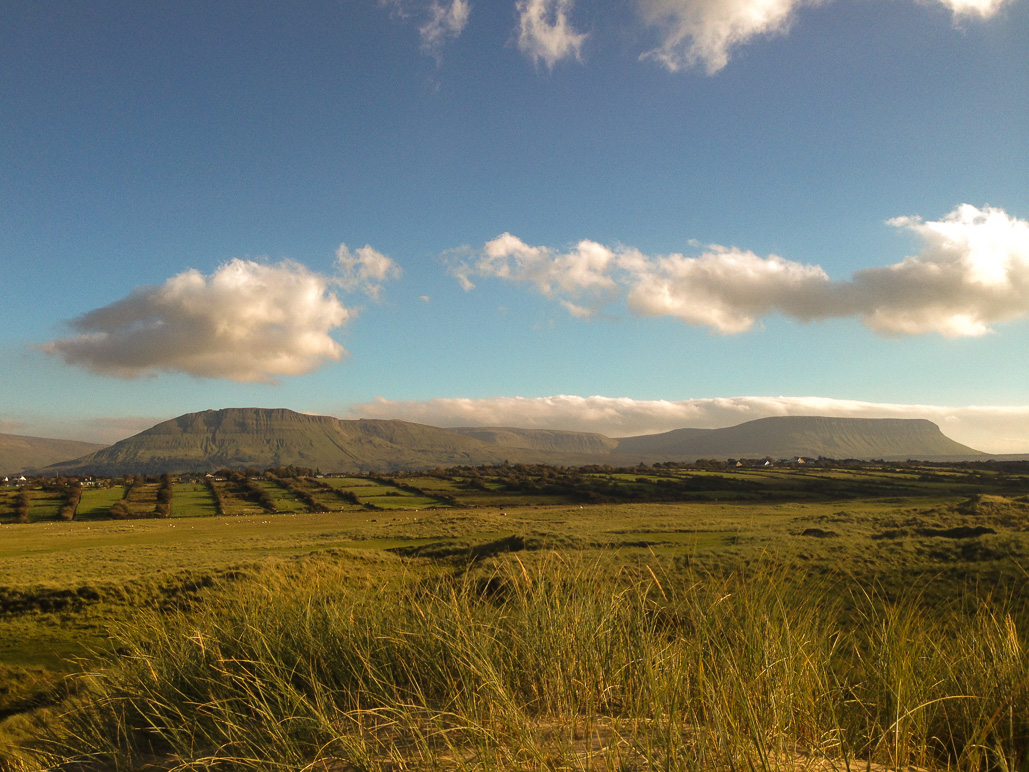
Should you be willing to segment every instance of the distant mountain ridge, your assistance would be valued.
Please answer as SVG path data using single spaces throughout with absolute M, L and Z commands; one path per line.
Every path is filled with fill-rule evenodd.
M 713 457 L 768 456 L 779 458 L 798 456 L 838 458 L 924 459 L 976 455 L 980 453 L 945 436 L 936 424 L 924 419 L 867 419 L 809 416 L 761 418 L 723 429 L 681 429 L 655 435 L 625 438 L 619 440 L 617 452 L 674 457 L 708 456 Z
M 0 434 L 0 480 L 4 476 L 50 465 L 65 459 L 91 453 L 105 446 L 95 443 L 7 434 Z
M 759 419 L 723 429 L 682 429 L 659 434 L 614 439 L 594 433 L 495 427 L 440 428 L 397 420 L 346 420 L 279 409 L 231 408 L 183 415 L 88 455 L 47 467 L 46 473 L 135 474 L 296 465 L 332 472 L 405 471 L 449 466 L 499 463 L 596 464 L 628 465 L 641 462 L 688 461 L 698 458 L 823 456 L 835 458 L 932 459 L 973 458 L 984 454 L 947 438 L 933 422 L 920 419 L 873 419 L 810 417 L 776 417 Z

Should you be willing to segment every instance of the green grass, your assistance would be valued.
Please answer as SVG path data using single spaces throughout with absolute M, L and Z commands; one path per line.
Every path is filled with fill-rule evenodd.
M 264 514 L 265 510 L 258 504 L 248 499 L 236 483 L 216 481 L 211 484 L 221 494 L 223 505 L 223 511 L 225 515 L 240 516 L 246 516 Z
M 29 509 L 29 518 L 32 522 L 53 520 L 57 519 L 60 510 L 65 501 L 65 496 L 61 493 L 43 490 L 34 490 L 31 494 L 31 501 Z
M 276 510 L 281 513 L 291 513 L 308 511 L 308 507 L 303 501 L 299 499 L 292 493 L 276 483 L 270 480 L 257 480 L 256 483 L 260 488 L 266 491 L 275 504 Z
M 477 508 L 197 516 L 212 503 L 204 486 L 176 486 L 171 519 L 116 521 L 86 517 L 0 525 L 0 685 L 0 764 L 21 755 L 10 744 L 39 743 L 39 720 L 59 734 L 55 755 L 95 752 L 119 769 L 216 769 L 344 769 L 752 769 L 791 768 L 798 756 L 833 767 L 911 764 L 934 770 L 1027 770 L 1026 592 L 1029 563 L 1029 499 L 952 496 L 949 480 L 906 495 L 852 497 L 849 470 L 841 470 L 842 496 L 759 501 L 545 505 L 539 496 L 522 496 L 531 506 L 497 506 L 507 495 L 488 490 Z M 398 488 L 355 477 L 352 489 L 397 503 L 419 500 Z M 464 500 L 453 480 L 402 478 L 398 482 Z M 86 489 L 93 506 L 122 492 Z M 975 525 L 993 530 L 976 536 L 940 535 Z
M 216 515 L 215 504 L 210 492 L 206 485 L 199 483 L 174 483 L 173 488 L 173 494 L 171 504 L 171 517 L 204 517 Z
M 109 488 L 84 488 L 75 517 L 76 520 L 107 517 L 111 506 L 124 497 L 125 493 L 125 487 L 120 485 Z
M 16 489 L 8 487 L 0 487 L 0 519 L 6 519 L 14 516 L 14 509 L 16 505 L 16 500 L 17 493 Z
M 316 481 L 308 479 L 300 478 L 293 482 L 309 494 L 317 504 L 317 510 L 329 512 L 350 511 L 361 508 L 359 506 L 343 500 L 333 492 L 323 489 L 320 484 L 326 482 L 324 478 Z

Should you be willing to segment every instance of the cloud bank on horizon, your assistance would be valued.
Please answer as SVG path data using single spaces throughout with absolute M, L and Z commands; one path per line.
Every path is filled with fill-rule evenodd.
M 922 418 L 935 422 L 948 437 L 986 453 L 1025 453 L 1029 448 L 1029 407 L 975 406 L 961 407 L 878 403 L 817 397 L 735 397 L 673 401 L 589 396 L 559 395 L 550 397 L 440 398 L 421 401 L 379 399 L 350 408 L 348 418 L 398 419 L 442 427 L 508 427 L 593 432 L 615 437 L 659 433 L 682 428 L 721 428 L 765 417 L 811 415 L 862 418 Z
M 820 266 L 800 264 L 773 254 L 764 258 L 741 248 L 710 245 L 697 257 L 678 255 L 648 256 L 629 246 L 610 247 L 585 239 L 566 251 L 526 244 L 508 232 L 485 244 L 479 253 L 452 261 L 451 272 L 467 291 L 475 288 L 474 278 L 494 278 L 533 286 L 543 296 L 562 304 L 573 316 L 590 317 L 620 298 L 638 316 L 667 316 L 728 335 L 750 331 L 760 317 L 775 313 L 803 322 L 855 316 L 875 332 L 886 335 L 937 333 L 948 338 L 980 336 L 992 331 L 992 325 L 1029 316 L 1029 221 L 1017 219 L 1000 209 L 963 204 L 937 222 L 914 217 L 897 217 L 887 223 L 914 232 L 924 244 L 921 252 L 890 266 L 859 269 L 848 281 L 833 281 Z
M 378 299 L 382 283 L 400 276 L 400 266 L 368 245 L 353 252 L 343 243 L 337 251 L 338 276 L 326 278 L 291 260 L 271 265 L 235 258 L 207 276 L 192 268 L 167 280 L 163 285 L 139 288 L 122 299 L 73 319 L 71 325 L 79 334 L 43 344 L 41 350 L 99 374 L 129 379 L 163 372 L 181 372 L 198 378 L 218 378 L 241 382 L 274 382 L 277 377 L 307 374 L 328 361 L 339 361 L 346 352 L 329 334 L 347 322 L 356 311 L 343 305 L 331 288 L 362 292 L 373 300 Z
M 657 45 L 639 55 L 640 60 L 653 60 L 672 72 L 702 67 L 711 76 L 726 67 L 734 50 L 762 36 L 786 35 L 798 11 L 803 7 L 827 4 L 830 0 L 636 0 L 633 4 L 640 24 L 656 34 Z M 575 0 L 515 0 L 514 10 L 517 21 L 514 36 L 519 50 L 536 65 L 543 63 L 551 69 L 563 59 L 582 61 L 582 48 L 590 34 L 576 29 L 572 20 Z M 458 38 L 467 26 L 472 7 L 468 0 L 432 0 L 428 5 L 422 0 L 379 0 L 399 17 L 417 16 L 423 19 L 419 26 L 422 50 L 438 58 L 445 42 Z M 951 12 L 955 25 L 971 19 L 987 19 L 995 15 L 1008 0 L 935 0 Z

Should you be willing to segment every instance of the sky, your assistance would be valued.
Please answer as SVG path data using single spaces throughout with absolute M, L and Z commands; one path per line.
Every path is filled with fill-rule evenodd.
M 278 407 L 345 418 L 398 418 L 441 426 L 498 425 L 596 431 L 612 436 L 729 425 L 773 414 L 930 418 L 952 437 L 986 453 L 1029 452 L 1029 0 L 352 0 L 173 2 L 26 0 L 0 5 L 0 432 L 110 443 L 183 413 L 228 407 Z

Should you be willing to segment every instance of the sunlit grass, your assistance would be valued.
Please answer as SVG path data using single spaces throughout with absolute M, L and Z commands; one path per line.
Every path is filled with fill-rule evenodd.
M 214 501 L 207 486 L 201 483 L 174 483 L 173 488 L 173 495 L 171 503 L 171 517 L 199 517 L 212 516 L 216 514 Z
M 1015 770 L 1025 764 L 1029 702 L 1024 608 L 1002 599 L 971 597 L 943 608 L 927 608 L 916 595 L 889 602 L 872 592 L 842 598 L 822 583 L 763 569 L 710 574 L 656 570 L 646 563 L 614 564 L 575 554 L 544 553 L 531 559 L 497 558 L 459 575 L 441 575 L 411 563 L 382 584 L 354 581 L 354 558 L 281 567 L 218 597 L 197 614 L 147 616 L 119 632 L 123 655 L 113 665 L 86 678 L 72 711 L 52 727 L 45 764 L 74 763 L 77 769 L 212 768 L 505 769 L 785 769 L 821 761 L 836 770 L 875 763 L 891 769 Z

